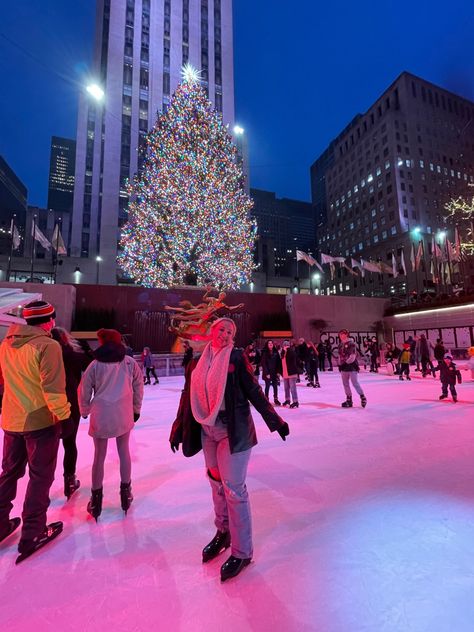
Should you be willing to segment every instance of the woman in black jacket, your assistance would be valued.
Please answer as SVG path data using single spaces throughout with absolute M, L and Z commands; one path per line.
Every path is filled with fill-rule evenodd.
M 268 398 L 271 385 L 273 389 L 274 399 L 274 404 L 278 406 L 281 405 L 278 399 L 278 375 L 282 375 L 282 366 L 280 356 L 272 340 L 268 340 L 265 344 L 261 356 L 262 376 L 265 382 L 265 396 Z
M 80 413 L 78 403 L 77 391 L 82 374 L 91 362 L 93 358 L 84 352 L 79 343 L 64 328 L 54 327 L 51 331 L 51 335 L 61 346 L 66 378 L 66 394 L 71 407 L 71 413 L 72 425 L 71 430 L 67 435 L 62 437 L 64 452 L 63 466 L 64 470 L 64 493 L 68 500 L 80 486 L 80 482 L 76 477 L 77 451 L 76 439 L 80 420 Z
M 245 480 L 251 449 L 257 442 L 255 429 L 250 410 L 250 402 L 262 416 L 271 431 L 277 431 L 284 441 L 289 432 L 288 425 L 278 415 L 263 394 L 242 349 L 234 348 L 233 341 L 236 330 L 234 322 L 227 318 L 220 318 L 211 325 L 211 341 L 205 348 L 199 360 L 193 359 L 186 369 L 186 382 L 181 397 L 176 419 L 173 424 L 170 436 L 171 449 L 174 453 L 182 442 L 183 455 L 191 456 L 203 449 L 208 476 L 211 487 L 215 513 L 216 535 L 202 551 L 203 563 L 212 560 L 223 550 L 231 546 L 231 555 L 221 568 L 221 582 L 239 574 L 251 561 L 253 552 L 250 508 Z

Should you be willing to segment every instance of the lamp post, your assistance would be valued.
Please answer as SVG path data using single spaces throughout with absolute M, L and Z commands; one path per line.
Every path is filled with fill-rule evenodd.
M 96 282 L 97 286 L 99 283 L 99 279 L 100 263 L 101 262 L 103 261 L 103 258 L 99 255 L 95 257 L 96 263 Z
M 315 294 L 319 294 L 320 292 L 319 284 L 321 276 L 320 273 L 314 273 L 312 277 L 313 281 L 316 285 L 314 292 Z
M 414 268 L 416 282 L 416 286 L 417 300 L 418 302 L 419 294 L 418 268 L 417 262 L 417 258 L 416 239 L 420 237 L 421 232 L 421 228 L 418 226 L 412 229 L 411 234 L 413 238 L 412 244 L 414 261 Z

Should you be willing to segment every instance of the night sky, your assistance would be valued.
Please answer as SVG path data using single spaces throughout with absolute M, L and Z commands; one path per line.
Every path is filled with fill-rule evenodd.
M 474 100 L 474 15 L 472 0 L 381 0 L 374 2 L 349 0 L 326 2 L 319 0 L 234 0 L 236 118 L 249 135 L 251 186 L 276 191 L 279 196 L 310 200 L 309 166 L 356 113 L 365 111 L 404 69 Z M 50 139 L 52 135 L 75 137 L 79 83 L 91 58 L 94 30 L 95 0 L 20 0 L 2 3 L 0 30 L 0 152 L 29 189 L 29 203 L 44 206 L 47 198 Z

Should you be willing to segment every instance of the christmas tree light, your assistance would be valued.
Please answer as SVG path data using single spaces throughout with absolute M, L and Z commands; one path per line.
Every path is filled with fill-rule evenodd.
M 463 256 L 474 255 L 474 197 L 469 201 L 460 197 L 449 202 L 444 206 L 448 213 L 448 221 L 458 226 L 460 239 L 461 253 Z
M 123 270 L 138 283 L 148 287 L 168 287 L 181 284 L 213 285 L 220 288 L 236 289 L 249 281 L 254 267 L 252 253 L 256 236 L 256 225 L 250 214 L 253 203 L 243 188 L 243 174 L 232 139 L 219 114 L 215 112 L 199 81 L 199 73 L 188 65 L 183 70 L 183 80 L 172 97 L 168 110 L 160 116 L 147 138 L 146 155 L 142 174 L 129 185 L 128 221 L 122 231 L 119 263 Z

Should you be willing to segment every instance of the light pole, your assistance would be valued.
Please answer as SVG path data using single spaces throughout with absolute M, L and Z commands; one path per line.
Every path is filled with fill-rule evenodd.
M 104 261 L 103 260 L 102 257 L 98 255 L 95 259 L 96 261 L 96 283 L 98 286 L 99 282 L 99 278 L 100 262 Z
M 419 287 L 418 274 L 417 255 L 416 242 L 416 238 L 420 236 L 421 232 L 421 227 L 415 227 L 411 232 L 413 239 L 412 243 L 414 262 L 414 268 L 416 284 L 417 303 L 419 298 Z
M 321 276 L 320 273 L 315 273 L 312 278 L 314 283 L 316 284 L 314 291 L 315 294 L 319 295 L 320 291 L 319 284 Z

